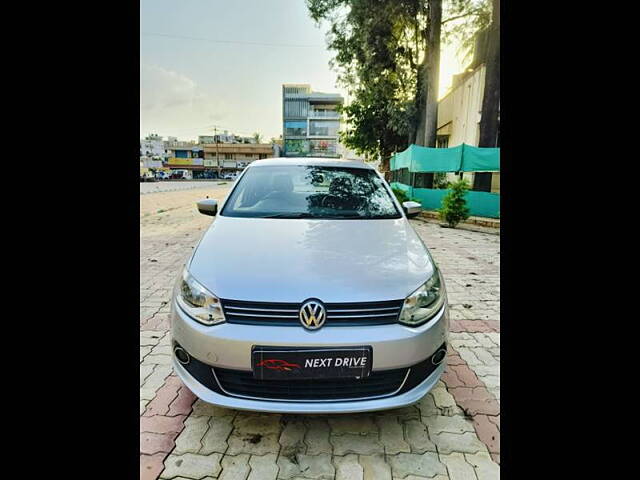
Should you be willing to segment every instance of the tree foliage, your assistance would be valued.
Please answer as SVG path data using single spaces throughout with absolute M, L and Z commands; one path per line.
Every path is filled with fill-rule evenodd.
M 350 102 L 341 109 L 348 127 L 341 137 L 342 142 L 359 153 L 381 157 L 383 170 L 387 169 L 390 155 L 395 151 L 401 151 L 414 142 L 421 106 L 425 98 L 421 73 L 427 54 L 428 17 L 430 0 L 306 0 L 311 17 L 318 23 L 325 21 L 329 23 L 327 38 L 328 47 L 336 53 L 330 65 L 338 73 L 338 83 L 346 89 Z M 486 4 L 487 0 L 445 0 L 442 36 L 446 39 L 449 33 L 445 25 L 451 25 L 453 34 L 460 36 L 469 20 L 464 18 L 476 16 L 477 4 Z

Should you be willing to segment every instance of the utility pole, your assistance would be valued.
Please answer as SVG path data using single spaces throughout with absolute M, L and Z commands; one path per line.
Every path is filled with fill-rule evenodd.
M 219 140 L 217 137 L 217 128 L 218 127 L 214 126 L 214 139 L 216 146 L 216 161 L 218 169 L 218 179 L 222 178 L 221 177 L 221 169 L 219 161 L 219 151 L 218 146 Z

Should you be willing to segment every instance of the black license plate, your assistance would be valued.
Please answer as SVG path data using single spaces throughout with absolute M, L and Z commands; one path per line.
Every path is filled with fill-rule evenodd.
M 303 379 L 344 378 L 342 377 L 363 378 L 370 375 L 372 363 L 372 346 L 329 348 L 325 349 L 309 348 L 300 348 L 292 349 L 261 347 L 255 346 L 252 351 L 252 367 L 254 378 L 264 380 L 273 379 L 288 380 Z

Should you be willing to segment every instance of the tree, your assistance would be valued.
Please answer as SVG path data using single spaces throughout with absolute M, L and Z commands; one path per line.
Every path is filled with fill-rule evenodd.
M 454 13 L 452 18 L 442 20 L 442 0 L 306 0 L 310 15 L 316 22 L 327 21 L 331 25 L 327 37 L 328 47 L 336 53 L 330 65 L 337 71 L 339 84 L 346 88 L 351 101 L 341 109 L 348 126 L 340 138 L 344 144 L 362 154 L 381 157 L 381 170 L 387 171 L 392 152 L 404 150 L 410 143 L 435 145 L 441 27 L 451 20 L 458 35 L 465 30 L 459 26 L 466 23 L 465 17 L 478 16 L 477 9 L 469 7 L 487 0 L 447 0 L 448 9 Z
M 487 40 L 485 64 L 485 82 L 481 115 L 478 147 L 494 147 L 498 146 L 499 130 L 500 75 L 500 0 L 492 0 L 492 22 L 487 33 Z M 474 190 L 485 191 L 491 191 L 491 180 L 492 174 L 488 172 L 479 172 L 474 175 Z
M 262 143 L 262 136 L 259 132 L 255 132 L 253 135 L 253 138 L 257 144 Z
M 466 204 L 465 196 L 469 188 L 468 182 L 464 179 L 460 179 L 450 185 L 450 191 L 442 200 L 442 207 L 438 210 L 440 218 L 446 221 L 449 227 L 454 228 L 462 221 L 466 220 L 470 215 L 470 211 Z

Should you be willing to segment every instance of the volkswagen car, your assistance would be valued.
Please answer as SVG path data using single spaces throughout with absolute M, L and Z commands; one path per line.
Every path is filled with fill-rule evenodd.
M 338 413 L 373 411 L 407 406 L 420 400 L 437 382 L 444 371 L 449 319 L 444 279 L 426 247 L 407 219 L 421 212 L 419 202 L 399 203 L 382 175 L 363 162 L 316 158 L 276 158 L 254 161 L 242 172 L 224 202 L 204 198 L 197 206 L 200 213 L 215 217 L 177 279 L 172 301 L 171 326 L 174 370 L 187 387 L 203 401 L 231 409 L 289 413 Z

